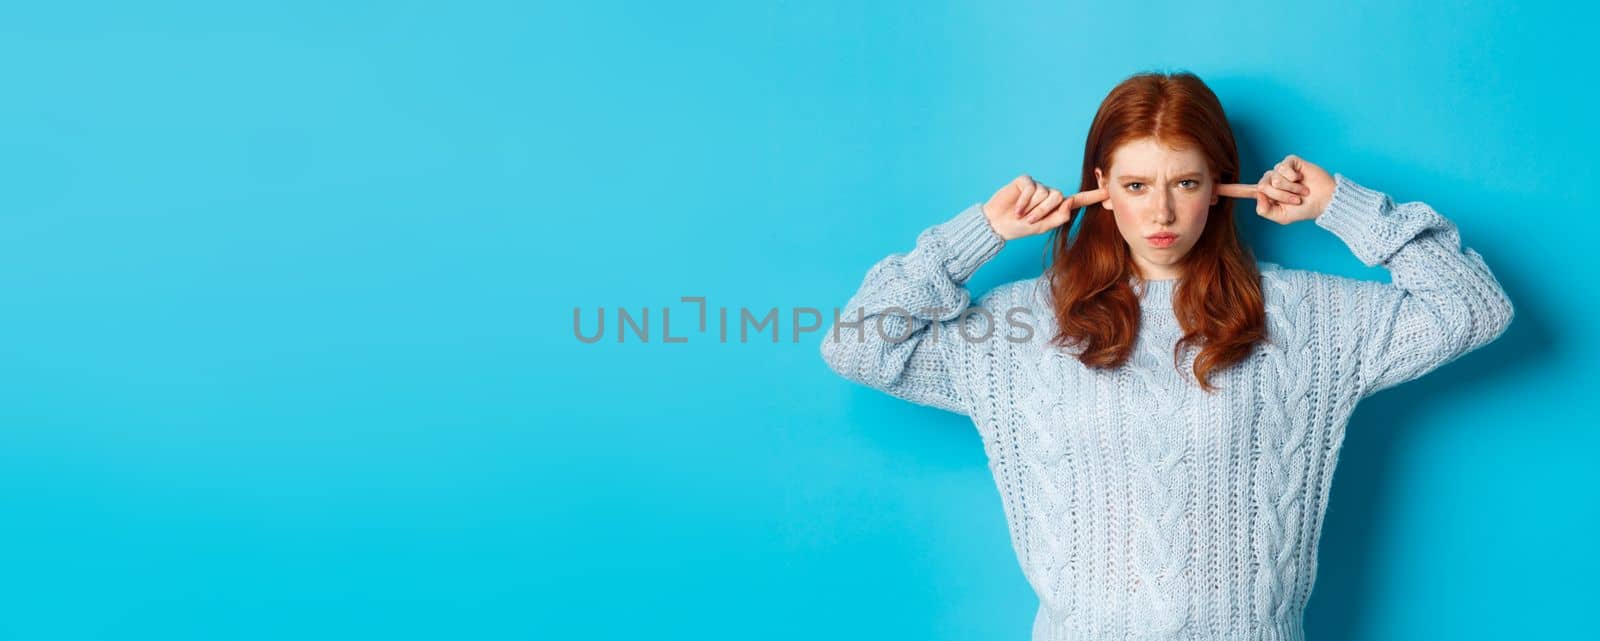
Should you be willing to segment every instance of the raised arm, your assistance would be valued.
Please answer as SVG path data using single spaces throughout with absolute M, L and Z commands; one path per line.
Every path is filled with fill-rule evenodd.
M 973 299 L 965 283 L 980 266 L 998 254 L 1006 241 L 1045 232 L 1069 223 L 1080 208 L 1105 200 L 1105 191 L 1096 189 L 1069 195 L 1040 184 L 1025 173 L 998 190 L 986 203 L 974 203 L 950 219 L 923 230 L 910 252 L 892 254 L 876 262 L 823 337 L 820 351 L 831 369 L 842 376 L 907 400 L 968 415 L 972 414 L 970 392 L 962 378 L 970 345 L 959 331 L 962 315 Z M 974 319 L 973 336 L 985 336 L 984 319 Z
M 988 223 L 981 203 L 974 203 L 949 220 L 923 230 L 910 252 L 891 254 L 873 265 L 857 290 L 822 337 L 821 352 L 829 367 L 841 376 L 913 402 L 970 415 L 968 395 L 957 374 L 962 366 L 961 336 L 957 333 L 960 314 L 970 306 L 971 295 L 965 284 L 972 274 L 1001 250 L 1005 241 Z
M 1507 329 L 1514 315 L 1513 304 L 1478 252 L 1462 245 L 1456 225 L 1423 202 L 1396 203 L 1389 197 L 1335 173 L 1335 187 L 1323 213 L 1314 219 L 1317 225 L 1337 235 L 1367 267 L 1381 265 L 1391 273 L 1391 284 L 1344 279 L 1355 301 L 1353 316 L 1338 321 L 1359 349 L 1357 380 L 1362 398 L 1419 377 L 1498 338 Z

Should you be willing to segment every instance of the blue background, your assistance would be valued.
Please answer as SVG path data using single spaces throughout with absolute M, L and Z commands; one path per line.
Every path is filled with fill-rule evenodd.
M 633 639 L 1026 639 L 1037 602 L 1017 566 L 978 437 L 965 417 L 900 401 L 834 376 L 819 358 L 814 331 L 792 340 L 791 311 L 842 306 L 870 265 L 1025 171 L 1053 186 L 1073 183 L 1092 113 L 1115 82 L 1142 69 L 1194 70 L 1218 92 L 1237 130 L 1248 177 L 1293 152 L 1402 200 L 1424 200 L 1452 219 L 1509 290 L 1519 316 L 1501 340 L 1420 380 L 1370 398 L 1355 413 L 1337 477 L 1308 622 L 1313 640 L 1591 638 L 1600 516 L 1594 317 L 1595 91 L 1589 73 L 1596 9 L 1532 4 L 1501 8 L 1381 1 L 1318 6 L 1172 3 L 1023 4 L 910 2 L 668 3 L 191 3 L 17 4 L 0 10 L 0 171 L 0 639 Z M 1240 211 L 1242 231 L 1263 260 L 1382 281 L 1330 234 L 1308 224 L 1281 227 Z M 1015 241 L 971 282 L 974 292 L 1040 272 L 1043 238 Z M 781 338 L 736 339 L 739 309 L 779 310 Z M 616 307 L 650 313 L 650 342 L 616 342 Z M 573 312 L 609 314 L 604 342 L 576 340 Z M 699 333 L 683 296 L 705 296 L 714 325 Z M 736 323 L 728 343 L 715 339 L 718 308 Z M 662 308 L 685 343 L 662 342 Z

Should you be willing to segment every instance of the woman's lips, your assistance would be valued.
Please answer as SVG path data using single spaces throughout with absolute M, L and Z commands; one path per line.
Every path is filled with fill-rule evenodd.
M 1146 237 L 1148 242 L 1153 246 L 1159 248 L 1164 248 L 1172 246 L 1178 238 L 1174 235 L 1154 235 Z

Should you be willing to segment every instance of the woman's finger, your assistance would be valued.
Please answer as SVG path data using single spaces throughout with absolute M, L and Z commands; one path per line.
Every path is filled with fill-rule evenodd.
M 1025 210 L 1031 214 L 1031 211 L 1039 206 L 1049 195 L 1052 188 L 1036 181 L 1036 189 L 1032 195 L 1030 203 L 1026 206 Z
M 1027 214 L 1022 214 L 1022 222 L 1026 222 L 1031 225 L 1049 214 L 1051 209 L 1057 208 L 1052 198 L 1056 197 L 1056 189 L 1047 185 L 1040 185 L 1034 204 L 1027 209 Z
M 1034 223 L 1048 216 L 1059 204 L 1064 197 L 1058 189 L 1053 188 L 1046 186 L 1042 186 L 1041 192 L 1041 196 L 1036 204 L 1030 217 L 1030 223 Z
M 1244 199 L 1257 197 L 1257 186 L 1250 184 L 1220 184 L 1217 188 L 1217 193 L 1222 196 L 1227 197 Z
M 1080 208 L 1086 207 L 1103 202 L 1108 198 L 1108 191 L 1099 188 L 1075 193 L 1069 199 L 1069 209 L 1075 211 Z
M 1271 176 L 1270 181 L 1273 186 L 1279 189 L 1301 195 L 1309 195 L 1309 188 L 1301 183 L 1294 182 L 1286 177 L 1282 171 L 1275 171 Z
M 1026 212 L 1027 206 L 1031 199 L 1032 194 L 1037 187 L 1037 183 L 1030 177 L 1026 177 L 1019 186 L 1018 191 L 1017 199 L 1013 209 L 1013 218 L 1021 218 Z
M 1303 165 L 1305 164 L 1302 158 L 1293 154 L 1288 154 L 1283 162 L 1286 166 L 1291 169 L 1295 176 L 1297 181 L 1304 178 Z
M 1057 208 L 1064 198 L 1061 192 L 1058 189 L 1050 188 L 1044 198 L 1034 209 L 1027 221 L 1030 225 L 1050 215 Z
M 1274 171 L 1290 182 L 1298 182 L 1302 177 L 1297 165 L 1292 162 L 1295 158 L 1291 156 L 1274 167 Z
M 1021 218 L 1031 200 L 1031 197 L 1035 190 L 1037 183 L 1030 177 L 1025 176 L 1021 179 L 1023 184 L 1019 187 L 1017 200 L 1012 212 L 1012 218 Z
M 1257 213 L 1264 216 L 1268 215 L 1273 205 L 1273 203 L 1267 195 L 1264 189 L 1267 185 L 1267 173 L 1264 173 L 1260 181 L 1256 186 Z
M 1295 167 L 1285 161 L 1274 168 L 1275 177 L 1280 180 L 1274 184 L 1283 189 L 1304 195 L 1309 195 L 1310 189 L 1302 183 L 1303 174 Z
M 1052 229 L 1061 226 L 1070 222 L 1075 214 L 1076 209 L 1071 207 L 1072 201 L 1071 196 L 1063 199 L 1059 205 L 1042 221 L 1046 229 Z
M 1272 200 L 1282 203 L 1294 205 L 1298 205 L 1302 203 L 1302 199 L 1300 195 L 1279 188 L 1269 183 L 1263 185 L 1261 188 L 1262 193 Z

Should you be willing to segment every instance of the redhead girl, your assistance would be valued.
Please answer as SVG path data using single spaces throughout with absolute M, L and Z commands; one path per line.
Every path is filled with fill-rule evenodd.
M 1032 627 L 1034 640 L 1168 639 L 1302 640 L 1302 616 L 1316 576 L 1316 545 L 1346 424 L 1360 399 L 1416 378 L 1500 337 L 1514 316 L 1511 302 L 1479 253 L 1462 245 L 1455 225 L 1423 202 L 1403 202 L 1298 156 L 1288 155 L 1252 184 L 1242 183 L 1235 137 L 1216 95 L 1192 73 L 1132 76 L 1111 90 L 1094 117 L 1084 150 L 1082 183 L 1069 193 L 1024 175 L 920 234 L 912 250 L 887 256 L 872 266 L 821 342 L 822 356 L 836 374 L 907 400 L 965 414 L 980 432 L 1019 562 L 1041 602 Z M 1392 283 L 1357 280 L 1258 261 L 1241 240 L 1232 214 L 1236 198 L 1250 203 L 1257 215 L 1285 225 L 1309 221 L 1338 237 L 1363 264 L 1388 269 Z M 974 301 L 965 282 L 1011 240 L 1049 232 L 1053 260 L 1039 276 L 1006 283 Z

